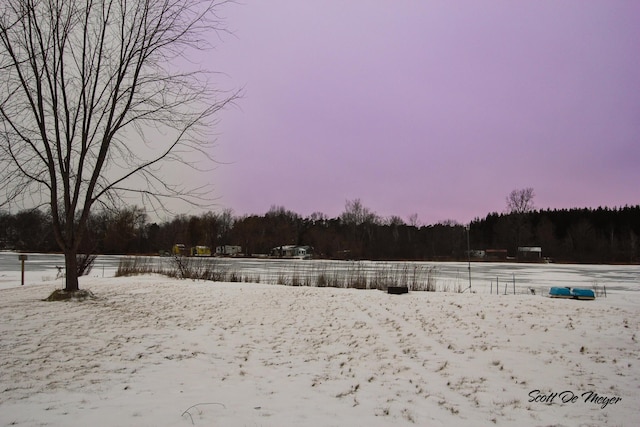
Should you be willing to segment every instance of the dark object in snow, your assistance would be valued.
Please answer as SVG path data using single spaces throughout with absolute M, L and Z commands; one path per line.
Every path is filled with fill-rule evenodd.
M 404 294 L 409 292 L 408 287 L 406 286 L 389 286 L 388 289 L 388 293 L 391 294 Z
M 595 299 L 595 294 L 593 290 L 580 288 L 560 287 L 551 287 L 548 295 L 552 298 L 561 298 L 572 299 L 587 300 L 591 300 Z
M 87 290 L 68 291 L 64 289 L 56 289 L 50 296 L 42 301 L 68 301 L 70 300 L 81 301 L 89 299 L 97 299 L 91 291 Z

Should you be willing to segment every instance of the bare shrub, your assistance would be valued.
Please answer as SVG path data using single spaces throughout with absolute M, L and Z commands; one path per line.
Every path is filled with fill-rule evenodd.
M 364 289 L 368 289 L 367 284 L 367 276 L 360 262 L 351 268 L 347 271 L 347 275 L 342 285 L 346 288 Z
M 178 255 L 173 255 L 172 262 L 174 269 L 175 274 L 172 276 L 179 278 L 188 278 L 192 277 L 192 272 L 190 258 L 184 256 Z
M 97 255 L 85 254 L 78 254 L 76 257 L 77 263 L 77 267 L 78 277 L 88 275 L 91 271 L 94 265 Z
M 427 277 L 426 286 L 425 290 L 429 292 L 435 292 L 436 290 L 436 268 L 434 267 L 428 267 L 427 272 Z
M 288 285 L 288 280 L 284 272 L 283 271 L 279 271 L 276 278 L 276 284 L 281 285 Z
M 115 275 L 116 277 L 129 276 L 153 273 L 154 269 L 153 265 L 149 259 L 138 257 L 127 257 L 120 259 Z
M 316 277 L 316 280 L 315 285 L 318 287 L 326 287 L 328 284 L 328 280 L 327 276 L 323 273 L 322 273 Z
M 434 292 L 436 291 L 436 279 L 437 271 L 436 267 L 432 266 L 414 266 L 415 270 L 412 274 L 412 284 L 413 290 L 421 291 Z
M 292 286 L 299 286 L 303 285 L 302 280 L 298 272 L 294 270 L 294 271 L 291 277 L 290 284 Z
M 377 269 L 374 273 L 373 277 L 371 281 L 371 288 L 374 289 L 386 291 L 390 286 L 395 286 L 395 281 L 393 277 L 388 269 L 382 268 L 384 269 Z
M 242 281 L 248 283 L 260 283 L 261 279 L 260 275 L 251 275 L 247 274 L 242 277 Z

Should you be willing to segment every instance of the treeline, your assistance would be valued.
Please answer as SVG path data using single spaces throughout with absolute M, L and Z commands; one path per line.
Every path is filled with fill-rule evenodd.
M 543 210 L 534 211 L 524 214 L 490 214 L 482 220 L 475 220 L 471 225 L 471 235 L 486 248 L 506 248 L 512 256 L 519 246 L 541 246 L 543 256 L 559 262 L 602 263 L 640 263 L 640 205 L 618 208 Z
M 454 221 L 446 221 L 431 225 L 418 225 L 414 215 L 408 223 L 398 217 L 381 218 L 357 201 L 347 201 L 345 210 L 339 217 L 330 218 L 319 212 L 305 218 L 282 207 L 274 207 L 263 215 L 235 216 L 229 211 L 190 216 L 181 215 L 162 223 L 150 222 L 144 209 L 133 207 L 113 212 L 92 213 L 81 250 L 86 253 L 119 254 L 155 254 L 168 250 L 178 242 L 187 246 L 204 245 L 214 248 L 223 245 L 240 245 L 245 255 L 270 254 L 273 248 L 284 245 L 303 245 L 313 247 L 314 257 L 337 259 L 404 260 L 466 260 L 469 247 L 474 256 L 487 249 L 504 250 L 509 257 L 516 257 L 519 246 L 537 246 L 542 248 L 542 256 L 558 262 L 613 263 L 640 263 L 640 205 L 614 208 L 552 210 L 535 210 L 523 213 L 492 213 L 481 219 L 477 218 L 467 227 Z M 39 210 L 26 210 L 13 214 L 0 212 L 0 248 L 39 252 L 54 252 L 59 250 L 51 230 L 49 214 Z

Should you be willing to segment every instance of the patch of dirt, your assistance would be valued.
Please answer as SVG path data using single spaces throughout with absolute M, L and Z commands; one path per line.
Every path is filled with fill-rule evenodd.
M 42 301 L 66 301 L 71 300 L 82 301 L 88 299 L 98 299 L 91 291 L 86 290 L 68 291 L 64 289 L 57 289 L 48 297 Z

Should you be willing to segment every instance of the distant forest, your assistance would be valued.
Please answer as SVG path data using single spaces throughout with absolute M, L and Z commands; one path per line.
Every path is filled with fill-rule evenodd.
M 170 250 L 174 244 L 181 243 L 187 246 L 205 245 L 214 248 L 223 245 L 241 246 L 245 256 L 270 254 L 274 248 L 285 245 L 312 246 L 314 258 L 386 260 L 466 260 L 470 253 L 477 260 L 486 253 L 497 253 L 514 260 L 518 255 L 518 247 L 541 247 L 542 258 L 556 262 L 599 263 L 640 263 L 640 205 L 615 208 L 544 210 L 533 210 L 522 213 L 492 213 L 471 222 L 468 228 L 454 221 L 446 221 L 431 225 L 419 225 L 415 215 L 407 222 L 398 217 L 381 218 L 362 205 L 359 200 L 347 201 L 344 213 L 335 219 L 318 212 L 305 218 L 282 207 L 272 207 L 265 215 L 234 216 L 231 211 L 190 216 L 181 215 L 162 223 L 150 222 L 144 209 L 136 207 L 92 214 L 81 252 L 103 254 L 156 254 Z M 36 252 L 59 252 L 52 232 L 50 215 L 40 210 L 25 210 L 14 214 L 0 211 L 0 248 Z

